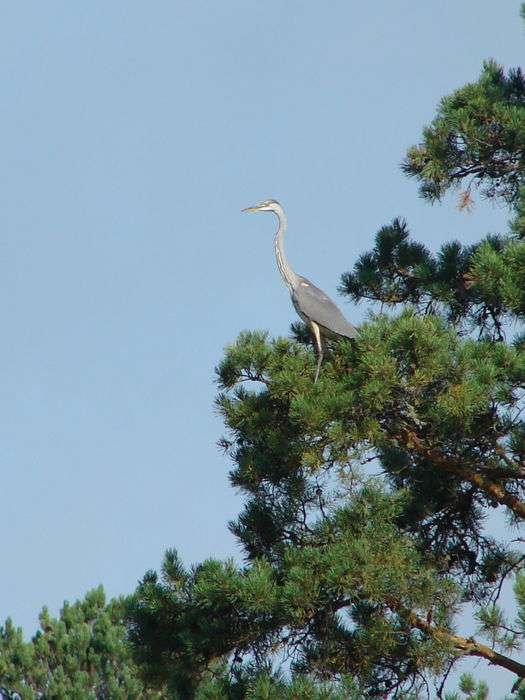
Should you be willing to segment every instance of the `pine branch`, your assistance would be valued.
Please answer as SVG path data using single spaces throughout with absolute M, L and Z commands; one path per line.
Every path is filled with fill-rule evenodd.
M 455 475 L 469 482 L 477 488 L 485 493 L 496 502 L 507 507 L 520 519 L 525 519 L 525 503 L 515 496 L 511 494 L 499 484 L 487 477 L 469 468 L 456 459 L 446 456 L 438 450 L 426 446 L 422 439 L 413 432 L 405 428 L 397 439 L 401 443 L 405 443 L 409 449 L 415 450 L 418 454 L 451 474 Z
M 515 674 L 520 678 L 525 678 L 525 665 L 497 652 L 489 647 L 479 642 L 472 638 L 467 639 L 457 635 L 452 634 L 436 627 L 420 618 L 415 613 L 407 612 L 407 618 L 413 626 L 437 640 L 451 644 L 465 656 L 475 656 L 486 659 L 489 663 L 499 666 L 508 670 Z
M 388 607 L 394 612 L 409 622 L 412 627 L 416 628 L 437 641 L 448 645 L 459 651 L 461 656 L 475 656 L 487 660 L 490 664 L 499 666 L 517 675 L 520 679 L 525 678 L 525 665 L 514 660 L 477 641 L 473 637 L 467 638 L 453 634 L 432 624 L 430 621 L 424 620 L 415 613 L 407 608 L 396 599 L 390 598 L 387 602 Z M 338 607 L 350 605 L 351 601 L 345 600 L 340 603 Z

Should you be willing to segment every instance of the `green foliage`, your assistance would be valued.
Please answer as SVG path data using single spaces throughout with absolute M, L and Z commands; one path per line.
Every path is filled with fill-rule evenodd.
M 336 684 L 318 683 L 301 676 L 291 679 L 284 678 L 282 674 L 273 674 L 269 671 L 240 673 L 234 678 L 225 673 L 206 680 L 201 683 L 195 692 L 195 700 L 217 700 L 222 699 L 240 700 L 244 698 L 251 700 L 362 700 L 363 696 L 350 677 L 343 678 Z
M 233 655 L 234 670 L 241 672 L 243 659 L 271 659 L 277 648 L 286 648 L 292 660 L 295 684 L 306 683 L 307 677 L 332 680 L 351 671 L 360 682 L 378 693 L 387 691 L 409 673 L 441 668 L 450 650 L 446 644 L 423 639 L 407 620 L 408 611 L 434 611 L 435 619 L 447 627 L 457 594 L 454 585 L 436 577 L 432 569 L 424 565 L 410 538 L 401 536 L 395 520 L 402 509 L 402 500 L 394 499 L 371 485 L 310 529 L 301 547 L 285 545 L 278 560 L 273 563 L 258 558 L 243 568 L 210 560 L 181 577 L 178 569 L 174 578 L 166 564 L 161 578 L 148 574 L 139 587 L 130 605 L 133 639 L 151 677 L 168 684 L 177 697 L 192 697 L 214 665 Z M 162 666 L 158 662 L 158 642 L 162 647 Z
M 145 689 L 131 656 L 123 621 L 124 604 L 122 600 L 105 601 L 104 590 L 100 587 L 87 594 L 84 599 L 72 605 L 65 603 L 58 619 L 52 618 L 45 607 L 40 616 L 40 629 L 30 642 L 24 642 L 21 630 L 14 627 L 9 618 L 0 629 L 0 693 L 7 698 L 26 700 L 45 698 L 60 700 L 130 700 L 134 698 L 160 698 L 159 694 Z
M 522 158 L 522 148 L 525 141 L 525 79 L 520 68 L 511 69 L 506 76 L 503 69 L 493 61 L 487 61 L 484 66 L 480 79 L 475 83 L 466 85 L 442 100 L 437 115 L 431 125 L 424 130 L 422 143 L 410 149 L 403 167 L 406 173 L 419 179 L 423 196 L 433 200 L 441 198 L 450 187 L 480 187 L 485 196 L 502 198 L 505 202 L 513 204 L 518 198 L 523 181 L 524 164 Z
M 294 521 L 297 508 L 318 503 L 317 490 L 330 467 L 336 472 L 354 470 L 356 458 L 373 450 L 381 454 L 396 486 L 417 488 L 415 499 L 429 505 L 429 498 L 442 506 L 450 500 L 450 490 L 458 480 L 438 472 L 432 479 L 426 460 L 408 453 L 399 442 L 402 430 L 422 431 L 441 441 L 458 459 L 471 461 L 472 444 L 483 441 L 485 459 L 496 469 L 504 464 L 496 451 L 499 441 L 513 437 L 514 425 L 503 419 L 513 405 L 513 395 L 523 381 L 524 359 L 517 351 L 502 344 L 459 339 L 435 317 L 420 318 L 407 312 L 395 320 L 382 316 L 362 328 L 359 341 L 353 346 L 341 343 L 323 369 L 323 375 L 317 385 L 311 383 L 312 362 L 302 355 L 299 367 L 296 354 L 281 356 L 282 340 L 278 344 L 279 365 L 268 363 L 260 377 L 267 390 L 234 387 L 231 392 L 221 394 L 218 404 L 232 435 L 224 440 L 236 464 L 231 476 L 233 484 L 254 495 L 234 530 L 243 539 L 248 528 L 254 541 L 247 551 L 258 556 L 283 542 L 283 529 Z M 246 352 L 252 340 L 245 336 L 239 340 Z M 236 379 L 245 375 L 241 364 L 235 370 Z M 429 492 L 422 494 L 420 484 L 426 484 Z M 254 527 L 259 516 L 260 531 Z M 228 356 L 229 371 L 233 368 Z
M 410 149 L 403 166 L 405 172 L 419 181 L 422 195 L 431 200 L 441 199 L 448 190 L 460 190 L 459 209 L 468 209 L 474 204 L 473 193 L 478 189 L 485 197 L 505 201 L 514 213 L 509 236 L 486 236 L 474 246 L 463 246 L 457 241 L 445 244 L 435 256 L 419 243 L 410 240 L 407 225 L 397 220 L 379 230 L 373 252 L 362 254 L 351 273 L 343 274 L 341 290 L 358 301 L 364 298 L 390 305 L 411 303 L 424 313 L 445 313 L 448 320 L 468 331 L 478 328 L 481 333 L 499 340 L 503 340 L 505 323 L 523 320 L 525 313 L 524 282 L 525 238 L 525 79 L 520 68 L 510 70 L 507 74 L 493 60 L 485 63 L 480 80 L 459 89 L 442 100 L 433 123 L 424 130 L 422 143 Z
M 525 316 L 525 299 L 523 293 L 523 261 L 525 253 L 525 243 L 506 237 L 488 236 L 479 243 L 465 247 L 458 241 L 445 243 L 435 256 L 423 246 L 411 240 L 407 224 L 396 219 L 391 225 L 383 227 L 377 234 L 373 251 L 360 256 L 353 271 L 343 274 L 340 290 L 357 301 L 366 299 L 386 305 L 409 304 L 420 313 L 429 314 L 443 313 L 448 321 L 465 330 L 478 329 L 488 337 L 503 339 L 503 322 Z
M 486 700 L 488 697 L 488 686 L 482 681 L 476 682 L 472 675 L 468 674 L 463 674 L 460 679 L 459 687 L 462 693 L 470 700 Z

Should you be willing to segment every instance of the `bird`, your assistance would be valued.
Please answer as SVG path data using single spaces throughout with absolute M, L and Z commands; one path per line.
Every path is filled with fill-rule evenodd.
M 284 238 L 287 227 L 287 219 L 281 204 L 273 199 L 268 199 L 257 205 L 245 208 L 242 212 L 252 213 L 259 212 L 273 212 L 278 218 L 278 228 L 274 241 L 274 247 L 278 269 L 290 293 L 293 306 L 302 320 L 307 323 L 312 332 L 317 352 L 317 365 L 314 383 L 317 382 L 324 355 L 323 340 L 344 338 L 354 340 L 358 337 L 358 330 L 347 321 L 340 310 L 327 294 L 317 287 L 308 279 L 295 273 L 290 266 L 286 257 L 284 249 Z

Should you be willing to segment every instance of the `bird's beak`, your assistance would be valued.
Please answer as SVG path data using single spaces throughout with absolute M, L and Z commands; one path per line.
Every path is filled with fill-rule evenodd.
M 259 207 L 255 206 L 256 207 L 251 207 L 245 208 L 241 210 L 242 214 L 244 212 L 251 213 L 259 211 Z

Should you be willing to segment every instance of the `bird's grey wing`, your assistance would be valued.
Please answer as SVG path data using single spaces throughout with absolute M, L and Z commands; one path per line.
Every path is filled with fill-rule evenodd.
M 303 277 L 299 277 L 298 282 L 293 291 L 292 296 L 293 303 L 300 316 L 305 320 L 312 320 L 324 329 L 341 336 L 349 338 L 356 338 L 358 334 L 357 330 L 347 321 L 339 309 L 335 304 L 326 294 L 307 279 Z

